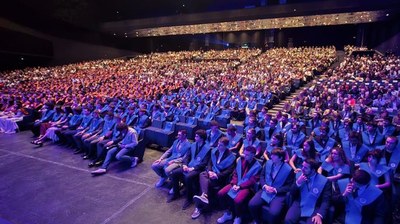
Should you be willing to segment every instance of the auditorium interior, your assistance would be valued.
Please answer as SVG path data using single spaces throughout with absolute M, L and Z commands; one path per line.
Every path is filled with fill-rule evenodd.
M 400 0 L 154 0 L 147 2 L 123 0 L 40 0 L 34 1 L 14 0 L 0 6 L 0 224 L 35 224 L 216 223 L 400 223 L 400 91 Z M 328 202 L 321 199 L 327 187 L 311 189 L 312 213 L 303 215 L 304 207 L 311 207 L 304 194 L 302 182 L 309 165 L 313 175 L 326 179 L 329 186 Z M 275 163 L 289 168 L 286 179 L 274 182 L 281 175 L 273 170 Z M 278 214 L 273 214 L 272 201 L 283 198 Z M 358 199 L 358 190 L 378 195 Z M 232 157 L 231 165 L 220 165 Z M 268 200 L 259 195 L 274 195 Z M 210 190 L 204 191 L 205 182 Z M 240 192 L 233 197 L 231 191 Z

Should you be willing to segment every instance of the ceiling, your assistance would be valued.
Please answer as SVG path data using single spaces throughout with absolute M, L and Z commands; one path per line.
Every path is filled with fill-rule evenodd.
M 116 34 L 122 37 L 136 37 L 140 29 L 196 24 L 203 24 L 219 22 L 233 22 L 243 20 L 259 19 L 260 17 L 265 16 L 268 11 L 276 14 L 275 18 L 281 18 L 287 16 L 299 16 L 301 12 L 281 13 L 278 15 L 273 8 L 268 6 L 276 5 L 281 1 L 286 1 L 289 7 L 302 4 L 307 5 L 318 4 L 333 5 L 337 2 L 351 4 L 348 2 L 359 2 L 364 5 L 371 4 L 375 6 L 387 2 L 391 2 L 398 5 L 399 0 L 359 0 L 355 1 L 341 0 L 149 0 L 145 1 L 129 0 L 39 0 L 32 1 L 23 0 L 12 0 L 0 7 L 0 17 L 4 17 L 21 24 L 52 33 L 66 33 L 65 35 L 73 34 L 75 30 L 69 30 L 64 27 L 71 27 L 74 29 L 79 29 L 104 33 L 111 36 Z M 235 15 L 240 14 L 244 15 L 247 12 L 256 12 L 252 18 L 244 18 L 240 19 Z M 318 13 L 329 13 L 316 9 L 312 9 Z M 192 20 L 194 18 L 199 18 L 198 21 Z M 169 23 L 162 23 L 163 19 Z M 228 21 L 224 21 L 231 15 Z M 130 33 L 131 35 L 125 36 Z
M 24 24 L 32 24 L 37 27 L 44 26 L 54 23 L 65 23 L 90 29 L 97 29 L 100 23 L 116 21 L 159 17 L 164 16 L 174 16 L 195 13 L 210 12 L 214 12 L 237 9 L 253 8 L 265 6 L 267 2 L 271 5 L 279 3 L 279 0 L 181 0 L 150 0 L 146 1 L 124 0 L 37 0 L 33 1 L 21 0 L 14 0 L 9 2 L 0 8 L 0 17 L 10 18 Z M 306 2 L 315 1 L 325 1 L 323 0 L 287 0 L 288 3 Z

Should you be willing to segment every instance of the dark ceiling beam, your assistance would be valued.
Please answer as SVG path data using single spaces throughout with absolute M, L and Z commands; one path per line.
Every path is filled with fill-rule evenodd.
M 278 18 L 311 15 L 319 15 L 336 13 L 378 10 L 385 9 L 398 10 L 400 7 L 400 1 L 396 0 L 351 0 L 333 0 L 331 1 L 325 1 L 295 4 L 280 5 L 254 8 L 250 9 L 232 10 L 220 12 L 197 13 L 191 14 L 185 14 L 174 16 L 121 21 L 111 22 L 107 22 L 100 25 L 101 30 L 110 34 L 115 33 L 119 35 L 127 33 L 131 33 L 135 30 L 141 29 L 172 26 L 187 25 L 238 21 L 259 19 Z

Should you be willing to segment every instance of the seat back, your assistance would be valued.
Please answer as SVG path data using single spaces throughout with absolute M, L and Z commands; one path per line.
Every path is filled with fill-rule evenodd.
M 173 122 L 165 122 L 164 128 L 163 129 L 164 131 L 173 132 L 175 128 L 175 123 Z
M 195 117 L 198 118 L 202 118 L 203 114 L 202 112 L 198 111 L 195 113 Z
M 183 115 L 178 115 L 179 122 L 185 123 L 183 122 L 185 122 L 185 116 Z
M 215 114 L 211 113 L 208 113 L 205 118 L 206 121 L 210 121 L 214 118 Z
M 231 110 L 225 110 L 227 109 L 223 110 L 222 111 L 221 115 L 225 117 L 230 117 L 231 113 Z
M 237 129 L 237 133 L 241 135 L 245 134 L 244 133 L 244 126 L 242 125 L 235 125 L 236 129 Z
M 197 125 L 197 118 L 193 117 L 187 117 L 186 123 L 190 125 Z
M 160 128 L 161 129 L 163 125 L 163 121 L 162 120 L 158 120 L 154 119 L 152 122 L 152 125 L 151 126 L 156 128 Z

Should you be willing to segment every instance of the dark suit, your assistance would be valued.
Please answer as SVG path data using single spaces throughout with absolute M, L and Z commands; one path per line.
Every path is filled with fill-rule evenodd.
M 331 183 L 327 181 L 325 177 L 319 174 L 316 174 L 313 184 L 309 187 L 309 191 L 303 188 L 307 188 L 307 183 L 304 183 L 298 187 L 296 183 L 292 184 L 291 194 L 293 198 L 293 202 L 288 211 L 285 218 L 285 223 L 291 224 L 298 223 L 312 223 L 311 218 L 319 213 L 322 217 L 326 217 L 328 214 L 328 210 L 330 206 L 331 194 L 332 190 Z M 308 198 L 309 194 L 313 194 L 318 193 L 319 190 L 314 190 L 317 182 L 326 180 L 326 181 L 322 190 L 319 194 L 315 204 L 314 209 L 311 215 L 301 217 L 301 213 L 304 212 L 304 208 L 300 207 L 302 198 Z
M 222 131 L 218 130 L 217 129 L 217 133 L 215 133 L 212 137 L 211 134 L 211 129 L 206 131 L 207 137 L 206 142 L 207 140 L 207 142 L 210 146 L 211 147 L 216 147 L 218 143 L 218 140 L 225 135 L 224 134 Z
M 266 184 L 269 186 L 275 187 L 277 192 L 273 198 L 269 203 L 263 199 L 263 189 L 259 190 L 255 195 L 249 202 L 249 209 L 252 216 L 257 223 L 262 223 L 262 205 L 268 205 L 269 207 L 267 216 L 268 218 L 268 223 L 272 224 L 279 222 L 280 215 L 284 207 L 285 207 L 287 194 L 289 192 L 294 181 L 294 174 L 289 165 L 284 162 L 274 178 L 269 179 L 266 175 L 270 175 L 271 170 L 266 167 L 267 165 L 263 167 L 260 178 L 260 183 L 261 187 Z M 279 177 L 285 179 L 282 185 L 280 186 L 275 185 Z M 287 168 L 284 169 L 290 173 L 284 172 L 283 168 Z M 266 164 L 273 162 L 270 160 Z
M 218 149 L 213 149 L 211 153 L 215 155 L 211 155 L 211 159 L 209 161 L 206 171 L 203 171 L 200 175 L 199 179 L 201 192 L 207 194 L 208 196 L 209 188 L 211 187 L 215 188 L 217 187 L 221 187 L 225 185 L 227 180 L 231 174 L 234 170 L 235 166 L 235 157 L 227 148 L 224 152 L 220 160 L 220 163 L 224 163 L 225 159 L 231 160 L 233 161 L 227 161 L 226 167 L 223 169 L 217 170 L 219 165 L 217 159 L 220 156 L 220 153 Z M 210 179 L 207 171 L 211 171 L 216 173 L 218 177 L 217 179 Z M 213 157 L 216 158 L 214 162 Z
M 376 131 L 372 134 L 368 133 L 367 131 L 363 132 L 362 133 L 362 138 L 363 144 L 367 147 L 372 150 L 373 149 L 378 146 L 382 145 L 384 142 L 384 135 L 381 134 L 377 128 Z
M 385 136 L 385 140 L 388 136 L 392 136 L 396 130 L 395 126 L 394 126 L 390 124 L 391 125 L 389 125 L 385 127 L 380 127 L 378 128 L 381 134 Z
M 387 208 L 386 201 L 384 195 L 381 190 L 370 184 L 366 188 L 363 193 L 359 194 L 351 194 L 346 197 L 344 197 L 341 195 L 339 199 L 345 204 L 346 208 L 346 212 L 339 217 L 339 220 L 344 223 L 361 224 L 381 224 L 385 223 L 385 216 L 387 213 Z M 339 186 L 342 193 L 344 192 L 348 182 L 348 179 L 344 179 L 339 181 Z M 361 210 L 354 209 L 355 207 L 359 207 L 361 205 Z M 372 197 L 369 199 L 365 198 Z
M 189 172 L 184 172 L 182 166 L 172 171 L 170 175 L 173 185 L 173 190 L 175 195 L 179 195 L 179 183 L 181 179 L 185 185 L 186 189 L 186 198 L 188 201 L 192 201 L 193 197 L 198 189 L 199 183 L 198 184 L 199 179 L 198 179 L 200 172 L 204 171 L 210 159 L 210 146 L 205 142 L 200 146 L 198 142 L 194 142 L 191 146 L 191 148 L 186 154 L 183 159 L 182 164 L 195 169 Z
M 239 158 L 236 163 L 236 168 L 233 174 L 231 182 L 220 190 L 218 193 L 218 197 L 223 208 L 227 208 L 232 211 L 233 211 L 235 216 L 240 217 L 246 211 L 247 203 L 254 194 L 254 185 L 259 181 L 260 173 L 262 168 L 260 164 L 254 159 L 249 163 L 243 159 Z M 234 200 L 229 194 L 231 190 L 234 185 L 240 186 L 240 188 L 237 192 Z

